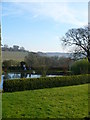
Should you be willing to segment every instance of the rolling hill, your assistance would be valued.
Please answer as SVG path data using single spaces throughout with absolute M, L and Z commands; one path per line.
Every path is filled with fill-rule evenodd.
M 26 55 L 27 57 L 28 53 L 29 52 L 24 52 L 16 51 L 2 51 L 2 61 L 6 60 L 10 60 L 23 61 Z
M 27 51 L 2 51 L 2 61 L 7 60 L 11 60 L 24 61 L 25 56 L 27 56 L 29 52 Z M 41 52 L 36 52 L 41 56 L 54 57 L 54 56 L 61 57 L 67 57 L 65 58 L 70 57 L 71 57 L 71 54 L 70 53 L 66 53 L 54 52 L 45 52 L 47 53 Z

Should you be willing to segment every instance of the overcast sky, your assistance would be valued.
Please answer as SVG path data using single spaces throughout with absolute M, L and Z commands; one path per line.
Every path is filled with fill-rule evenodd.
M 88 24 L 88 4 L 87 0 L 82 2 L 53 2 L 43 2 L 45 0 L 42 0 L 42 2 L 26 2 L 22 0 L 24 2 L 2 2 L 2 22 L 1 20 L 2 26 L 2 44 L 7 44 L 10 46 L 17 45 L 25 47 L 25 49 L 36 52 L 38 51 L 45 52 L 65 52 L 66 50 L 60 44 L 60 38 L 69 30 L 67 29 L 82 27 Z M 6 1 L 8 0 L 3 0 Z M 21 0 L 17 0 L 19 1 Z M 25 0 L 27 1 L 29 0 Z

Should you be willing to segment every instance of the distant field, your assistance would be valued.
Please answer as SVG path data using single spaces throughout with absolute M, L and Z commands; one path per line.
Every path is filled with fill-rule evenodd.
M 7 93 L 3 93 L 2 96 L 2 114 L 3 118 L 82 118 L 88 116 L 88 84 L 84 84 L 84 85 L 71 86 L 65 87 L 54 88 L 46 89 L 34 90 L 19 92 Z
M 7 60 L 12 60 L 23 61 L 26 55 L 27 57 L 28 53 L 29 52 L 21 52 L 17 51 L 19 52 L 15 51 L 2 51 L 2 61 Z

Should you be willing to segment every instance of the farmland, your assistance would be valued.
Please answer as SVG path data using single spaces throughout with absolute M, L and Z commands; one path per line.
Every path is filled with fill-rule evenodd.
M 15 60 L 21 62 L 19 61 L 24 61 L 25 56 L 29 55 L 28 54 L 28 52 L 24 52 L 14 51 L 2 51 L 2 61 L 7 60 Z

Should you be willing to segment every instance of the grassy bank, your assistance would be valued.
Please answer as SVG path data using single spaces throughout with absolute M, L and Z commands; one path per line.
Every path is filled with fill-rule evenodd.
M 71 86 L 58 88 L 51 88 L 36 90 L 25 91 L 21 92 L 5 93 L 2 94 L 2 113 L 3 118 L 82 118 L 88 116 L 88 84 L 84 84 L 84 85 Z

